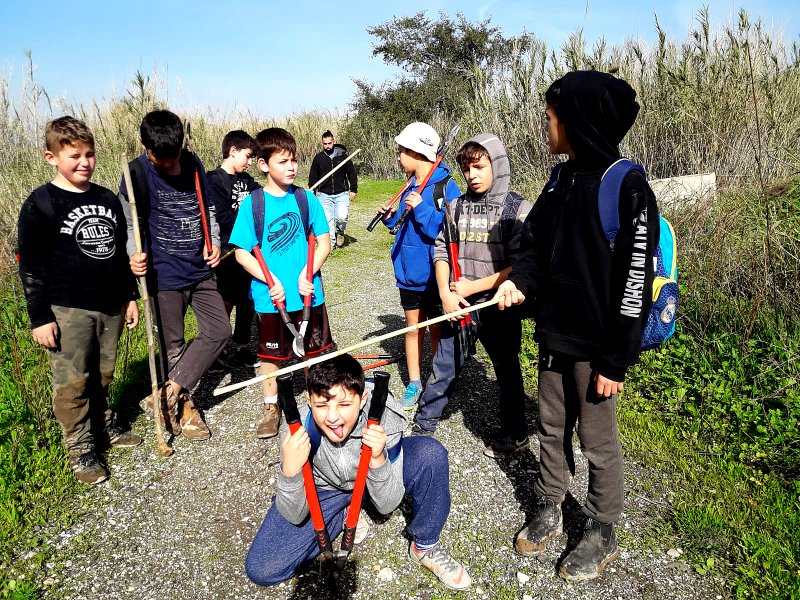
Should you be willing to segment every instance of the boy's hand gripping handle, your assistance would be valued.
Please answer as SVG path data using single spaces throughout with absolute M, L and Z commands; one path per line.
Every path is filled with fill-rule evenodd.
M 409 187 L 411 182 L 411 178 L 410 177 L 403 186 L 393 197 L 387 205 L 391 208 Z M 372 232 L 377 225 L 384 217 L 385 213 L 381 212 L 377 212 L 372 220 L 366 228 L 368 232 Z
M 265 278 L 265 282 L 270 290 L 274 287 L 274 280 L 267 266 L 264 258 L 259 246 L 257 244 L 252 250 L 254 255 Z M 286 309 L 285 303 L 282 301 L 272 300 L 280 315 L 282 320 L 294 337 L 296 344 L 298 336 L 302 338 L 296 330 Z
M 306 461 L 302 469 L 305 492 L 311 518 L 319 548 L 326 559 L 331 560 L 333 556 L 332 545 L 324 521 L 315 485 L 310 461 Z M 289 428 L 290 434 L 294 434 L 301 426 L 299 412 L 294 395 L 291 373 L 282 375 L 277 378 L 278 390 L 278 401 Z
M 353 546 L 356 529 L 366 483 L 370 460 L 372 456 L 370 447 L 362 443 L 362 449 L 351 500 L 345 522 L 344 531 L 340 552 L 336 556 L 340 561 L 346 558 Z M 371 396 L 367 423 L 365 427 L 375 424 L 379 424 L 384 411 L 388 394 L 388 384 L 390 376 L 387 372 L 379 371 L 374 374 L 375 384 Z

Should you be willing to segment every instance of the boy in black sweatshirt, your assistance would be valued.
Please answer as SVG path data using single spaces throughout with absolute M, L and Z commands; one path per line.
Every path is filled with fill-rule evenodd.
M 218 168 L 207 173 L 209 201 L 213 204 L 220 230 L 221 247 L 223 259 L 215 270 L 219 290 L 229 315 L 236 308 L 235 323 L 232 340 L 237 348 L 230 356 L 221 355 L 220 360 L 228 364 L 234 363 L 247 367 L 258 367 L 261 361 L 249 348 L 252 322 L 255 314 L 250 292 L 251 277 L 238 263 L 232 255 L 233 247 L 228 243 L 240 204 L 251 192 L 260 186 L 246 171 L 250 166 L 255 148 L 255 140 L 244 130 L 234 130 L 227 133 L 222 140 L 222 163 Z
M 21 208 L 18 225 L 19 268 L 34 341 L 48 349 L 53 379 L 53 411 L 60 424 L 71 467 L 78 481 L 88 484 L 98 484 L 108 478 L 108 471 L 94 453 L 98 433 L 113 446 L 137 446 L 142 440 L 140 436 L 118 429 L 108 405 L 108 387 L 113 377 L 118 343 L 124 320 L 130 329 L 138 323 L 136 284 L 127 266 L 126 243 L 126 223 L 119 201 L 110 190 L 89 182 L 95 167 L 94 139 L 86 124 L 68 115 L 48 123 L 45 133 L 45 160 L 57 170 L 53 181 L 34 190 Z
M 622 391 L 626 370 L 637 360 L 643 331 L 651 303 L 650 294 L 643 293 L 637 311 L 630 308 L 624 291 L 632 285 L 645 290 L 653 289 L 653 253 L 659 238 L 659 219 L 655 196 L 640 172 L 630 172 L 623 181 L 618 206 L 620 226 L 612 248 L 601 227 L 598 210 L 598 188 L 604 172 L 621 157 L 617 147 L 634 122 L 639 109 L 634 90 L 624 81 L 605 73 L 586 71 L 569 73 L 552 84 L 545 95 L 550 153 L 570 156 L 562 166 L 556 182 L 546 187 L 526 219 L 519 256 L 508 279 L 497 289 L 501 308 L 529 299 L 533 304 L 539 355 L 539 410 L 540 472 L 534 488 L 540 500 L 536 515 L 515 538 L 515 550 L 524 555 L 539 555 L 562 530 L 561 506 L 575 468 L 571 442 L 576 423 L 582 451 L 589 463 L 589 488 L 583 512 L 588 518 L 581 541 L 563 560 L 558 574 L 569 581 L 596 578 L 618 554 L 614 526 L 623 509 L 623 470 L 616 416 L 617 394 Z M 644 262 L 634 256 L 644 254 Z

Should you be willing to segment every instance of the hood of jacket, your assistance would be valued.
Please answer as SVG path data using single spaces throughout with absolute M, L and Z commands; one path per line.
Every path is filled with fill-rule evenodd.
M 583 171 L 605 168 L 620 157 L 618 146 L 633 124 L 640 108 L 636 100 L 636 93 L 627 82 L 607 73 L 595 71 L 573 71 L 552 83 L 546 95 L 548 100 L 555 99 L 553 107 L 559 119 L 563 123 L 566 134 L 575 156 L 576 167 Z
M 481 195 L 475 194 L 468 185 L 466 199 L 471 201 L 481 198 L 487 201 L 498 200 L 501 204 L 509 190 L 510 182 L 510 166 L 505 147 L 497 135 L 486 133 L 482 133 L 469 140 L 484 147 L 489 155 L 492 169 L 492 186 Z

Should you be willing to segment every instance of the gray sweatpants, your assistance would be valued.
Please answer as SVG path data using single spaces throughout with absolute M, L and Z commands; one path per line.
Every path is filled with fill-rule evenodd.
M 537 496 L 545 496 L 557 503 L 563 501 L 575 471 L 575 465 L 572 447 L 572 438 L 576 423 L 581 449 L 589 464 L 588 493 L 583 511 L 585 515 L 603 523 L 616 522 L 622 512 L 624 497 L 622 461 L 622 453 L 617 426 L 616 411 L 617 395 L 607 399 L 597 398 L 590 363 L 571 356 L 550 352 L 544 346 L 540 346 L 538 395 L 540 420 L 538 432 L 541 453 L 540 472 L 534 487 Z

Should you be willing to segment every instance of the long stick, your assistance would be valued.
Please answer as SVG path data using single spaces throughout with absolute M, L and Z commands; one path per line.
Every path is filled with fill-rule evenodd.
M 498 304 L 500 297 L 498 296 L 485 302 L 463 308 L 383 335 L 372 338 L 337 351 L 313 358 L 308 360 L 273 372 L 268 375 L 261 375 L 251 379 L 215 389 L 212 395 L 217 396 L 228 392 L 234 391 L 265 380 L 277 377 L 283 374 L 293 372 L 328 360 L 346 353 L 413 331 L 447 320 L 457 317 Z
M 338 165 L 308 189 L 312 192 L 325 181 L 332 176 L 335 172 L 341 168 L 361 151 L 361 148 L 357 149 Z
M 156 373 L 153 328 L 153 321 L 147 284 L 145 276 L 138 276 L 138 280 L 141 290 L 141 296 L 145 317 L 148 351 L 148 356 L 155 429 L 157 441 L 157 450 L 160 455 L 165 457 L 173 454 L 174 450 L 166 444 L 161 426 L 162 410 L 158 390 L 158 382 Z M 142 253 L 142 244 L 134 192 L 130 170 L 127 159 L 124 155 L 121 159 L 124 179 L 127 190 L 136 249 L 138 253 Z

